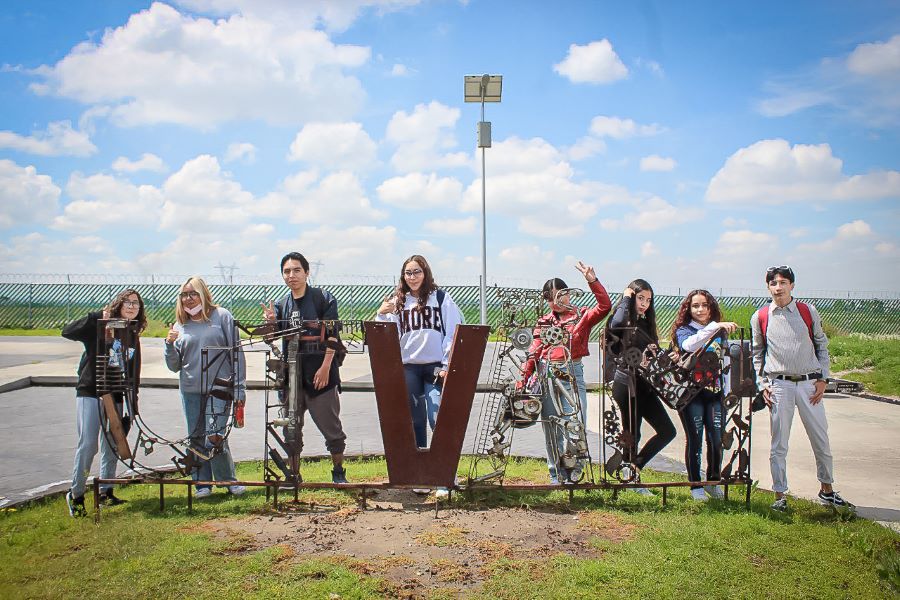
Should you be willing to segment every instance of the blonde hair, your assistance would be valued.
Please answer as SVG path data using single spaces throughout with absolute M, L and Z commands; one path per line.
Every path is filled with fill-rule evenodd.
M 176 318 L 179 324 L 185 324 L 190 318 L 183 305 L 181 295 L 186 285 L 190 285 L 199 295 L 202 308 L 200 315 L 203 321 L 208 321 L 212 310 L 219 306 L 213 302 L 211 293 L 205 281 L 200 276 L 192 276 L 180 286 L 176 302 Z

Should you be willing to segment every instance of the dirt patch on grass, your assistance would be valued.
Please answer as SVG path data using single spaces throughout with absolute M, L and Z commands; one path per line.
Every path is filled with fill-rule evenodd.
M 632 538 L 635 526 L 624 522 L 611 513 L 585 512 L 577 513 L 515 508 L 494 508 L 486 510 L 465 510 L 442 505 L 436 515 L 433 504 L 405 490 L 384 490 L 364 510 L 345 508 L 329 512 L 287 506 L 278 513 L 214 522 L 214 537 L 231 542 L 231 548 L 249 552 L 280 545 L 287 562 L 315 558 L 328 558 L 362 575 L 382 577 L 390 587 L 392 595 L 413 598 L 435 588 L 463 591 L 480 585 L 493 571 L 499 562 L 519 561 L 523 566 L 536 561 L 542 562 L 560 553 L 583 558 L 601 556 L 603 547 Z

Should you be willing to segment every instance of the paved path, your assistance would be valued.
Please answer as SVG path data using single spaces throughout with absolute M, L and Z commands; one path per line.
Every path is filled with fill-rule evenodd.
M 64 489 L 70 480 L 75 443 L 74 390 L 69 387 L 28 387 L 0 395 L 0 506 L 53 489 Z M 830 394 L 825 399 L 835 460 L 837 489 L 859 506 L 862 515 L 889 521 L 900 521 L 900 462 L 895 460 L 900 442 L 900 406 L 849 396 Z M 30 376 L 73 376 L 82 346 L 60 338 L 36 337 L 0 337 L 0 386 Z M 348 437 L 348 453 L 379 453 L 383 451 L 373 393 L 343 393 L 342 398 L 342 417 Z M 141 391 L 141 412 L 150 427 L 166 437 L 175 438 L 184 435 L 185 427 L 178 395 L 175 389 L 148 388 Z M 812 452 L 798 417 L 792 434 L 788 465 L 789 480 L 794 494 L 812 499 L 818 490 Z M 263 457 L 263 392 L 249 392 L 245 428 L 234 432 L 229 441 L 236 457 L 241 460 Z M 768 466 L 768 415 L 762 411 L 754 421 L 752 473 L 763 489 L 772 487 Z M 143 340 L 144 361 L 143 378 L 161 378 L 174 385 L 176 378 L 162 363 L 162 339 Z M 544 456 L 543 439 L 538 426 L 517 432 L 512 451 L 521 455 Z M 663 470 L 683 470 L 684 437 L 678 424 L 679 437 L 650 465 Z M 371 381 L 367 355 L 350 355 L 341 370 L 344 381 Z M 321 437 L 310 422 L 304 430 L 305 454 L 325 454 Z M 483 395 L 476 396 L 463 452 L 472 450 Z M 264 354 L 252 352 L 248 358 L 250 378 L 262 377 Z M 146 459 L 156 465 L 170 464 L 171 455 L 161 448 Z M 598 380 L 598 361 L 589 360 L 585 366 L 587 382 Z M 596 457 L 599 448 L 598 427 L 589 425 L 591 451 Z M 589 416 L 592 422 L 599 420 L 599 397 L 591 394 Z M 482 370 L 482 382 L 489 376 L 490 354 Z

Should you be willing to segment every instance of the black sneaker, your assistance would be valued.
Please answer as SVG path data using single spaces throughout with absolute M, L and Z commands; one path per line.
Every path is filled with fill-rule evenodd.
M 344 484 L 349 483 L 346 477 L 346 470 L 341 466 L 332 468 L 332 479 L 333 483 L 338 484 Z
M 829 493 L 825 493 L 824 491 L 821 491 L 817 494 L 820 501 L 823 505 L 845 508 L 843 507 L 852 507 L 853 505 L 842 498 L 837 492 L 833 491 Z
M 126 500 L 119 498 L 115 496 L 112 489 L 108 489 L 105 493 L 101 494 L 101 501 L 105 504 L 109 506 L 115 506 L 123 504 L 127 502 Z
M 70 516 L 75 517 L 84 517 L 88 515 L 84 504 L 84 496 L 73 497 L 71 490 L 65 496 Z

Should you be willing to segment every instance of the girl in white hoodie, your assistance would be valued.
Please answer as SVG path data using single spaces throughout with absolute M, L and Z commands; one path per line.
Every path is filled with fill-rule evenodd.
M 427 435 L 426 420 L 433 431 L 440 405 L 443 379 L 447 373 L 449 355 L 456 326 L 464 322 L 461 312 L 450 296 L 438 288 L 427 260 L 419 255 L 414 255 L 404 261 L 400 275 L 400 282 L 393 294 L 384 301 L 377 313 L 376 320 L 397 322 L 400 338 L 401 352 L 416 442 L 419 447 L 427 447 Z

